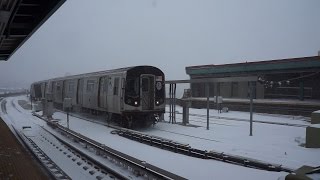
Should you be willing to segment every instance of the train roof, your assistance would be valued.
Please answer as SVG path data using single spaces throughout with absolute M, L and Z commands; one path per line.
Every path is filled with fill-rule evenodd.
M 57 81 L 65 79 L 73 79 L 81 77 L 98 76 L 106 74 L 120 73 L 124 73 L 130 70 L 132 70 L 138 68 L 154 68 L 160 70 L 158 71 L 162 71 L 156 67 L 152 66 L 142 65 L 144 66 L 135 66 L 120 68 L 108 70 L 93 72 L 89 73 L 85 73 L 74 75 L 67 76 L 54 78 L 40 81 L 38 81 L 31 84 L 39 83 L 47 81 Z

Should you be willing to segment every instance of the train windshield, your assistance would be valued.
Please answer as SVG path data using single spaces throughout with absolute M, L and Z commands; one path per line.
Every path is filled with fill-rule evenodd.
M 126 83 L 126 87 L 125 92 L 126 90 L 126 95 L 130 97 L 135 97 L 139 96 L 139 78 L 130 78 L 128 79 L 127 79 Z

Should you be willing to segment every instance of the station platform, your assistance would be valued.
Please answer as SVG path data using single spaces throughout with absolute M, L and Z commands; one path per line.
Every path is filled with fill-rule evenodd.
M 254 112 L 263 113 L 277 114 L 294 115 L 300 115 L 310 117 L 312 112 L 320 110 L 320 100 L 304 100 L 304 101 L 288 99 L 253 99 L 253 106 Z M 220 107 L 228 107 L 229 110 L 242 111 L 250 111 L 250 99 L 223 98 L 223 102 Z M 203 97 L 191 97 L 189 98 L 184 98 L 180 100 L 182 104 L 187 101 L 191 102 L 191 108 L 207 108 L 207 98 Z M 214 109 L 218 108 L 214 102 L 213 97 L 209 99 L 210 101 L 210 108 Z
M 14 134 L 11 131 L 5 122 L 4 122 L 0 116 L 0 179 L 31 179 L 35 180 L 39 179 L 51 179 L 35 158 L 33 156 L 18 140 Z

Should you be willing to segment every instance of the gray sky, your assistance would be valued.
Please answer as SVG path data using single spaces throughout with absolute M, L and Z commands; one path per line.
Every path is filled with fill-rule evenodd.
M 0 62 L 0 87 L 27 87 L 31 82 L 71 74 L 75 74 L 138 65 L 150 65 L 157 66 L 165 72 L 167 79 L 188 79 L 184 68 L 191 65 L 220 64 L 308 56 L 315 56 L 320 48 L 320 0 L 314 0 L 208 0 L 72 0 L 68 0 L 7 62 Z

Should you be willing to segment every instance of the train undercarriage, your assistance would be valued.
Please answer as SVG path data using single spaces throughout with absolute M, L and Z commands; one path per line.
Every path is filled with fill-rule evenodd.
M 100 110 L 84 108 L 85 107 L 78 107 L 74 106 L 70 111 L 72 112 L 76 112 L 85 113 L 97 116 L 101 116 L 106 122 L 111 123 L 115 123 L 122 127 L 128 128 L 133 129 L 131 128 L 142 127 L 149 127 L 155 125 L 159 120 L 160 122 L 160 117 L 163 116 L 164 112 L 160 111 L 142 112 L 126 112 L 122 114 L 112 113 Z M 54 106 L 56 109 L 63 110 L 62 104 L 58 103 L 54 103 Z

